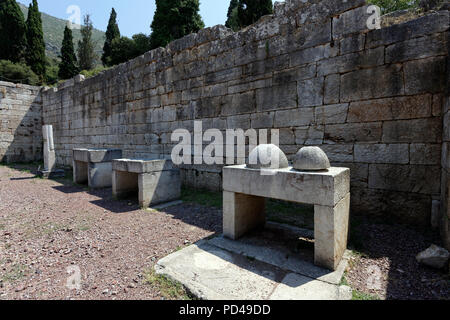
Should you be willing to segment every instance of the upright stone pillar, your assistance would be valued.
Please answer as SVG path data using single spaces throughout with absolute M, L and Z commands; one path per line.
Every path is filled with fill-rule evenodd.
M 44 154 L 44 169 L 38 173 L 45 178 L 63 177 L 65 174 L 64 170 L 56 170 L 56 158 L 54 145 L 53 134 L 53 125 L 44 125 L 42 128 L 43 132 Z
M 44 172 L 51 172 L 55 168 L 56 160 L 53 137 L 53 126 L 51 125 L 44 125 L 42 128 L 43 132 L 44 154 Z

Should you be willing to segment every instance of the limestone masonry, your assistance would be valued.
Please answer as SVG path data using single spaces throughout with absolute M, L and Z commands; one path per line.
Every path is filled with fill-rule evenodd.
M 119 148 L 125 158 L 158 158 L 170 156 L 172 149 L 171 132 L 183 128 L 193 131 L 193 120 L 203 121 L 203 129 L 280 129 L 280 147 L 291 161 L 302 146 L 320 146 L 327 154 L 333 166 L 351 168 L 351 212 L 396 217 L 407 223 L 429 226 L 431 219 L 442 222 L 444 232 L 448 233 L 449 203 L 449 129 L 448 58 L 449 12 L 445 10 L 430 13 L 415 20 L 377 30 L 368 30 L 367 21 L 370 17 L 364 0 L 288 0 L 276 4 L 274 14 L 237 33 L 221 26 L 206 29 L 173 42 L 165 48 L 157 49 L 90 79 L 75 78 L 42 93 L 42 123 L 53 125 L 58 165 L 71 165 L 73 148 Z M 4 124 L 3 113 L 9 117 L 23 106 L 20 90 L 2 82 L 2 124 L 0 153 L 8 160 L 23 153 L 23 157 L 31 157 L 41 144 L 39 124 L 23 114 L 9 124 Z M 221 190 L 222 166 L 188 165 L 180 167 L 183 183 L 194 187 Z M 33 106 L 21 113 L 36 112 L 39 104 L 29 99 L 33 92 L 39 102 L 38 90 L 27 89 L 26 106 Z M 12 106 L 9 113 L 4 113 L 4 105 Z
M 42 115 L 41 88 L 25 85 L 9 83 L 0 81 L 0 161 L 5 162 L 36 161 L 43 159 Z

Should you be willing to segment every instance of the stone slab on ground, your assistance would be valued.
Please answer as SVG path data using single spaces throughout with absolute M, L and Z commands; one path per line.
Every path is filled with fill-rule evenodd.
M 160 260 L 155 267 L 157 273 L 161 274 L 181 283 L 197 298 L 208 300 L 341 300 L 350 300 L 352 296 L 351 288 L 339 285 L 349 260 L 344 258 L 338 269 L 334 272 L 323 269 L 314 265 L 313 254 L 307 250 L 298 254 L 293 253 L 289 248 L 283 249 L 276 245 L 267 245 L 260 235 L 250 235 L 237 241 L 230 240 L 221 236 L 208 240 L 203 240 L 180 251 L 174 253 Z M 268 228 L 277 227 L 276 223 Z

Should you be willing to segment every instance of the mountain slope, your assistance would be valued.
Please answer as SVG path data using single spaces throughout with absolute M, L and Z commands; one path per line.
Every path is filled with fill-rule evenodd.
M 62 44 L 64 33 L 64 29 L 68 21 L 61 19 L 57 18 L 44 13 L 42 13 L 43 30 L 44 34 L 44 39 L 46 46 L 46 53 L 48 57 L 54 59 L 59 56 Z M 100 57 L 102 53 L 103 49 L 103 45 L 105 40 L 105 33 L 94 28 L 92 37 L 95 45 L 95 50 L 98 56 L 99 56 L 98 63 L 100 63 Z M 78 41 L 81 39 L 81 35 L 80 30 L 73 29 L 73 35 L 75 48 L 77 48 Z M 18 3 L 26 19 L 28 15 L 28 9 L 24 4 Z

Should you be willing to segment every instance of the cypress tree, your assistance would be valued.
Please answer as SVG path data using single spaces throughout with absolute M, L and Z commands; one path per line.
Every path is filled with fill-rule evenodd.
M 45 44 L 43 35 L 41 13 L 39 12 L 37 0 L 33 0 L 29 7 L 28 16 L 26 24 L 27 30 L 26 36 L 27 40 L 26 56 L 26 60 L 31 69 L 43 80 L 45 76 L 46 70 Z
M 93 69 L 95 63 L 96 55 L 94 49 L 94 45 L 92 39 L 92 33 L 93 27 L 91 19 L 89 14 L 84 17 L 84 24 L 81 29 L 81 33 L 82 39 L 78 43 L 78 56 L 79 66 L 81 70 L 89 70 Z
M 230 3 L 228 10 L 227 16 L 227 20 L 225 24 L 225 26 L 232 29 L 236 32 L 239 28 L 238 13 L 239 0 L 231 0 Z
M 20 62 L 24 55 L 26 44 L 26 27 L 23 14 L 15 0 L 0 0 L 0 59 L 5 60 L 9 60 L 13 62 Z
M 199 13 L 199 0 L 156 0 L 156 10 L 153 21 L 151 25 L 152 30 L 151 39 L 151 44 L 152 48 L 163 47 L 172 41 L 180 38 L 191 33 L 197 32 L 205 26 Z
M 61 54 L 61 61 L 59 65 L 59 69 L 58 76 L 61 79 L 68 79 L 73 77 L 78 74 L 79 70 L 76 64 L 77 60 L 74 50 L 72 30 L 66 26 L 64 32 L 64 38 L 62 43 Z
M 106 34 L 106 40 L 103 49 L 102 61 L 104 66 L 111 66 L 111 64 L 112 44 L 114 39 L 118 39 L 121 37 L 119 28 L 117 22 L 116 23 L 117 16 L 116 12 L 114 8 L 112 8 L 112 9 L 107 29 Z
M 272 0 L 239 0 L 238 12 L 238 16 L 239 26 L 242 28 L 252 24 L 258 21 L 262 16 L 272 14 L 273 12 L 273 5 Z

